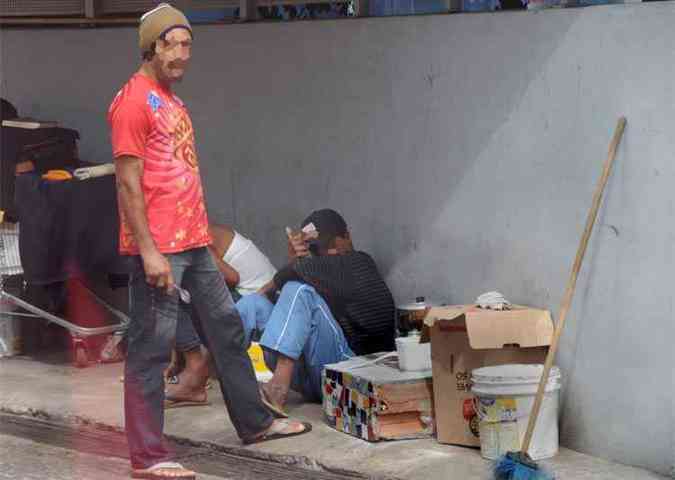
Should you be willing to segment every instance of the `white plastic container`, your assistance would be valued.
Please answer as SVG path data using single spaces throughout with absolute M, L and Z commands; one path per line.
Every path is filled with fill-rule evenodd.
M 480 368 L 472 371 L 472 391 L 475 396 L 475 408 L 480 421 L 479 426 L 481 445 L 481 455 L 485 458 L 495 460 L 510 451 L 519 451 L 521 447 L 543 369 L 543 365 L 510 364 Z M 556 367 L 552 367 L 549 376 L 543 400 L 529 450 L 532 460 L 539 460 L 555 456 L 559 450 L 558 416 L 560 381 L 560 370 Z
M 400 337 L 396 339 L 396 347 L 399 359 L 399 368 L 403 371 L 415 371 L 432 370 L 430 343 L 421 344 L 419 334 L 411 334 L 406 337 Z

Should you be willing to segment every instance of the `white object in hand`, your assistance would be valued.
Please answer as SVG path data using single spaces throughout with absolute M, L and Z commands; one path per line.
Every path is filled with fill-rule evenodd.
M 84 167 L 76 169 L 73 173 L 75 177 L 79 180 L 86 180 L 86 179 L 115 174 L 115 168 L 114 164 L 110 163 L 100 165 L 91 167 Z
M 314 224 L 310 222 L 302 228 L 302 232 L 309 234 L 315 232 L 317 232 L 317 230 Z
M 318 231 L 313 223 L 310 223 L 301 229 L 301 232 L 305 234 L 305 238 L 318 238 Z M 293 231 L 290 227 L 286 226 L 285 229 L 286 234 L 289 239 L 293 236 Z
M 315 239 L 319 238 L 319 231 L 318 231 L 313 223 L 310 223 L 301 229 L 305 239 Z
M 182 302 L 186 304 L 190 304 L 191 302 L 191 294 L 186 290 L 178 286 L 175 287 L 178 293 L 179 297 Z

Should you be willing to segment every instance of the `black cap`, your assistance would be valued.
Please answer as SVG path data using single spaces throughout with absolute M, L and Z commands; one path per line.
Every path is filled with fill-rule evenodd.
M 311 213 L 302 223 L 303 228 L 312 222 L 319 234 L 319 243 L 323 249 L 328 248 L 332 240 L 338 236 L 343 238 L 347 235 L 348 231 L 347 225 L 343 217 L 337 211 L 330 209 L 321 209 Z

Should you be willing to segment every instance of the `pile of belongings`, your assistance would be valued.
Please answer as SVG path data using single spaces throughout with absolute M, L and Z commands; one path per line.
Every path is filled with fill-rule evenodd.
M 479 308 L 495 310 L 509 310 L 511 307 L 511 303 L 500 293 L 496 291 L 491 291 L 483 294 L 478 297 L 475 302 Z

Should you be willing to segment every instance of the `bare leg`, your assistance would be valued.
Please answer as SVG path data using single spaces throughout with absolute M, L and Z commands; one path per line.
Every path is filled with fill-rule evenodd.
M 208 366 L 210 354 L 204 347 L 201 347 L 184 353 L 185 361 L 185 371 L 188 375 L 206 379 L 208 376 Z
M 178 368 L 179 370 L 178 361 L 178 355 L 175 349 L 172 349 L 171 356 L 171 360 L 168 366 L 164 372 L 164 378 L 166 379 L 173 376 L 178 374 Z
M 276 367 L 272 378 L 269 382 L 260 385 L 269 400 L 276 404 L 281 411 L 286 402 L 290 388 L 296 361 L 283 355 L 279 354 Z M 256 438 L 263 438 L 274 434 L 291 435 L 310 431 L 312 426 L 306 423 L 285 418 L 279 419 L 278 417 L 267 430 L 256 436 Z
M 272 378 L 267 383 L 262 385 L 262 387 L 269 399 L 282 408 L 286 403 L 291 384 L 293 373 L 296 361 L 279 353 L 276 367 Z
M 202 347 L 184 353 L 185 359 L 185 368 L 178 376 L 179 380 L 177 384 L 167 384 L 166 391 L 167 398 L 174 400 L 182 400 L 205 401 L 207 396 L 205 387 L 208 379 L 208 374 L 209 354 L 207 350 Z

